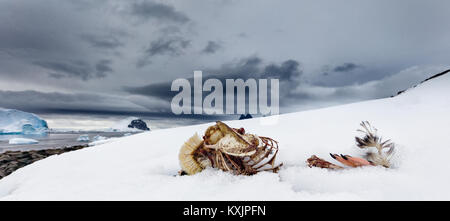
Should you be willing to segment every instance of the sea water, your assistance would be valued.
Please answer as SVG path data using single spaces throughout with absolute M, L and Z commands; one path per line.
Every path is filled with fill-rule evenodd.
M 95 136 L 100 136 L 108 138 L 115 137 L 123 137 L 126 133 L 128 136 L 129 132 L 61 132 L 57 133 L 49 133 L 46 135 L 0 135 L 0 153 L 10 150 L 13 151 L 17 150 L 24 151 L 31 150 L 50 149 L 66 147 L 79 145 L 83 145 L 87 144 L 92 141 Z M 25 144 L 21 145 L 8 143 L 10 138 L 29 138 L 34 139 L 40 142 L 36 144 Z M 84 134 L 89 135 L 91 141 L 85 142 L 81 142 L 77 141 L 79 136 Z

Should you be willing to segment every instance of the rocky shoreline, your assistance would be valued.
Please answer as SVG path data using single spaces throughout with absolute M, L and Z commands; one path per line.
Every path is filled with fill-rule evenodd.
M 53 149 L 34 150 L 26 151 L 7 151 L 0 154 L 0 179 L 10 174 L 16 170 L 39 160 L 43 159 L 52 155 L 58 155 L 63 153 L 81 149 L 89 146 L 87 145 L 79 145 L 75 146 Z

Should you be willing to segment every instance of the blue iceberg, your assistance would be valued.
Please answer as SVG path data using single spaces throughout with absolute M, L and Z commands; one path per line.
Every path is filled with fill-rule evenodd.
M 82 134 L 84 135 L 80 135 L 77 140 L 79 142 L 89 142 L 90 140 L 89 135 L 87 134 Z
M 96 141 L 101 141 L 109 139 L 108 138 L 103 136 L 97 135 L 93 138 L 94 143 Z
M 48 126 L 47 122 L 36 115 L 31 113 L 21 111 L 12 109 L 6 109 L 0 108 L 0 135 L 5 134 L 16 134 L 33 135 L 37 135 L 46 134 L 48 131 Z

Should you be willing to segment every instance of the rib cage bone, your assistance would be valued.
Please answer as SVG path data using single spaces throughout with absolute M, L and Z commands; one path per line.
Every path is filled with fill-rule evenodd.
M 246 133 L 243 128 L 237 129 L 231 128 L 221 121 L 217 121 L 215 125 L 209 127 L 206 131 L 203 140 L 196 134 L 187 141 L 182 147 L 179 155 L 180 165 L 184 173 L 191 175 L 199 172 L 208 167 L 217 168 L 227 172 L 240 175 L 252 175 L 262 171 L 268 171 L 277 172 L 282 164 L 274 165 L 278 151 L 278 142 L 269 137 L 257 136 L 252 134 Z

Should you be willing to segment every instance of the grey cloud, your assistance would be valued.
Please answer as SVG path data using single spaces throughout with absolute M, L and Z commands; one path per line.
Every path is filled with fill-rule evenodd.
M 67 1 L 75 6 L 75 9 L 80 10 L 86 10 L 94 8 L 96 8 L 100 5 L 102 5 L 108 1 L 109 0 L 98 0 L 94 1 L 90 0 L 67 0 Z
M 6 91 L 0 90 L 0 107 L 21 110 L 40 114 L 89 115 L 90 118 L 94 115 L 105 116 L 119 115 L 124 116 L 139 116 L 165 118 L 179 118 L 181 123 L 188 119 L 196 119 L 195 123 L 199 123 L 205 121 L 233 119 L 228 116 L 196 115 L 175 115 L 165 106 L 161 106 L 157 103 L 145 105 L 146 99 L 136 99 L 130 98 L 89 93 L 74 93 L 74 94 L 54 92 L 48 93 L 31 90 L 25 91 Z M 150 109 L 148 106 L 152 106 Z
M 216 69 L 209 69 L 205 72 L 215 75 L 224 75 L 239 76 L 243 76 L 240 78 L 251 78 L 255 77 L 259 74 L 261 65 L 263 65 L 263 61 L 260 57 L 256 56 L 252 56 L 250 57 L 241 59 L 237 62 L 226 63 L 222 65 L 221 66 L 220 68 Z
M 226 79 L 242 79 L 246 80 L 250 78 L 258 79 L 265 78 L 276 78 L 280 80 L 281 105 L 285 105 L 289 102 L 284 102 L 282 98 L 292 96 L 292 92 L 299 84 L 299 78 L 302 73 L 299 62 L 294 60 L 289 60 L 285 61 L 280 64 L 271 63 L 267 65 L 264 65 L 263 60 L 256 56 L 246 58 L 242 59 L 237 62 L 225 64 L 217 69 L 209 69 L 203 71 L 203 80 L 210 78 L 214 78 L 220 80 L 224 86 L 226 83 Z M 179 92 L 171 92 L 171 82 L 163 82 L 137 87 L 124 87 L 123 90 L 131 94 L 135 94 L 153 97 L 167 101 L 169 101 Z M 193 84 L 193 77 L 186 79 Z M 301 96 L 297 95 L 297 99 Z
M 402 89 L 405 82 L 421 78 L 408 76 L 375 89 L 368 84 L 378 81 L 386 83 L 383 79 L 408 67 L 435 64 L 447 64 L 450 51 L 447 44 L 450 34 L 450 24 L 447 18 L 450 1 L 429 2 L 413 0 L 385 1 L 353 1 L 352 7 L 332 0 L 303 2 L 291 1 L 281 4 L 265 1 L 258 1 L 259 9 L 250 15 L 247 11 L 255 6 L 252 2 L 232 1 L 224 7 L 213 1 L 192 2 L 170 1 L 171 5 L 163 1 L 102 1 L 72 0 L 70 5 L 67 1 L 31 0 L 0 1 L 0 87 L 17 90 L 45 88 L 54 91 L 101 91 L 106 94 L 120 94 L 124 92 L 114 90 L 125 85 L 141 86 L 152 85 L 127 93 L 128 98 L 143 95 L 148 99 L 152 94 L 159 99 L 167 95 L 167 85 L 156 85 L 152 82 L 169 82 L 179 76 L 191 76 L 194 69 L 203 69 L 205 77 L 217 75 L 219 79 L 238 78 L 276 77 L 281 79 L 282 104 L 308 104 L 318 102 L 346 102 L 352 99 L 378 98 Z M 210 39 L 227 38 L 227 51 L 196 59 L 190 52 L 201 52 Z M 73 79 L 91 79 L 106 76 L 108 81 L 72 82 Z M 256 52 L 257 56 L 223 64 L 224 61 L 244 56 Z M 283 16 L 265 16 L 269 11 L 283 11 Z M 143 71 L 135 68 L 136 61 L 142 65 L 153 63 Z M 119 30 L 129 34 L 126 38 L 110 31 Z M 150 42 L 164 36 L 168 41 L 155 41 L 153 49 Z M 191 45 L 199 48 L 183 47 L 183 41 L 187 44 L 189 38 Z M 172 42 L 173 36 L 180 36 L 184 39 Z M 318 70 L 325 64 L 329 65 L 328 70 Z M 283 34 L 273 32 L 278 28 L 283 29 Z M 167 56 L 179 56 L 174 59 L 161 59 Z M 130 20 L 136 22 L 142 26 L 130 24 Z M 336 93 L 321 93 L 336 90 Z M 326 71 L 328 75 L 321 75 Z
M 119 96 L 115 96 L 92 93 L 67 93 L 53 92 L 49 93 L 32 90 L 22 91 L 8 91 L 0 90 L 0 107 L 18 109 L 32 112 L 36 111 L 41 112 L 56 112 L 60 110 L 88 111 L 92 112 L 96 111 L 105 112 L 118 112 L 122 111 L 127 112 L 144 112 L 151 111 L 147 108 L 136 104 L 129 99 L 123 98 Z
M 176 36 L 174 37 L 161 37 L 156 40 L 151 42 L 149 46 L 145 49 L 143 57 L 138 61 L 137 66 L 141 67 L 151 63 L 150 58 L 154 56 L 161 55 L 178 56 L 182 55 L 184 50 L 190 45 L 191 41 L 185 39 L 181 37 Z
M 180 27 L 174 25 L 170 25 L 168 26 L 162 27 L 162 28 L 158 30 L 164 35 L 179 34 L 181 31 Z
M 237 35 L 237 36 L 241 38 L 246 38 L 249 36 L 244 32 L 242 32 Z
M 180 23 L 187 23 L 190 19 L 183 13 L 178 11 L 172 6 L 154 2 L 152 1 L 142 1 L 140 2 L 135 2 L 132 4 L 131 11 L 132 14 L 144 20 L 155 19 L 162 21 L 166 21 Z
M 299 62 L 291 59 L 291 60 L 284 61 L 281 65 L 271 64 L 265 67 L 261 77 L 266 78 L 275 78 L 280 80 L 280 105 L 285 106 L 290 104 L 287 98 L 292 98 L 296 100 L 303 99 L 303 97 L 298 94 L 293 94 L 293 92 L 301 83 L 299 79 L 303 72 Z
M 114 49 L 116 48 L 125 45 L 120 41 L 119 41 L 117 37 L 111 36 L 97 36 L 88 34 L 84 34 L 80 36 L 82 40 L 86 41 L 88 43 L 93 47 L 107 49 Z
M 66 77 L 65 76 L 65 75 L 58 73 L 48 73 L 48 76 L 52 78 L 59 79 Z
M 381 79 L 369 81 L 363 83 L 350 85 L 328 87 L 302 84 L 305 88 L 300 87 L 301 91 L 294 93 L 296 96 L 300 95 L 302 99 L 297 99 L 295 103 L 296 107 L 303 105 L 313 108 L 347 103 L 380 98 L 386 98 L 397 94 L 398 91 L 402 91 L 409 88 L 414 85 L 418 84 L 429 77 L 433 76 L 434 74 L 439 73 L 448 68 L 448 66 L 431 66 L 427 67 L 412 67 L 392 74 Z
M 287 60 L 280 65 L 272 64 L 265 67 L 263 76 L 266 77 L 278 78 L 280 81 L 291 80 L 295 80 L 302 74 L 302 70 L 300 69 L 299 68 L 299 62 L 294 60 Z
M 235 63 L 223 64 L 220 68 L 216 69 L 211 69 L 203 71 L 203 79 L 210 78 L 215 78 L 220 80 L 224 84 L 226 79 L 234 79 L 239 78 L 246 79 L 256 77 L 260 74 L 260 66 L 262 63 L 262 59 L 253 55 L 252 57 L 242 59 Z M 123 90 L 131 94 L 136 94 L 140 95 L 153 97 L 164 100 L 170 100 L 178 92 L 171 92 L 171 82 L 163 82 L 161 83 L 156 83 L 142 86 L 134 87 L 124 87 Z M 193 83 L 193 77 L 186 79 Z
M 113 69 L 111 67 L 112 62 L 113 61 L 104 59 L 105 60 L 100 60 L 96 65 L 97 76 L 100 77 L 105 77 L 107 73 L 112 72 L 113 72 Z
M 98 64 L 101 72 L 94 72 L 93 69 L 89 63 L 82 61 L 68 61 L 64 62 L 56 61 L 36 61 L 32 63 L 46 69 L 47 69 L 53 72 L 48 76 L 52 77 L 61 78 L 63 77 L 78 78 L 86 81 L 93 78 L 98 78 L 105 77 L 105 69 L 107 66 L 107 64 L 101 62 Z
M 8 108 L 12 108 L 24 110 L 52 109 L 55 108 L 65 108 L 92 109 L 103 109 L 105 104 L 103 103 L 104 97 L 93 94 L 84 93 L 72 94 L 58 93 L 60 92 L 48 93 L 40 92 L 32 90 L 24 91 L 4 91 L 0 90 L 0 106 Z
M 177 56 L 181 54 L 183 49 L 184 49 L 189 46 L 190 42 L 190 40 L 186 40 L 180 37 L 174 37 L 172 38 L 160 38 L 155 41 L 151 42 L 150 46 L 145 50 L 146 55 L 150 56 L 161 55 L 168 55 Z
M 361 64 L 357 64 L 348 62 L 337 66 L 327 65 L 323 65 L 321 69 L 314 75 L 308 77 L 308 82 L 312 84 L 317 86 L 330 87 L 339 87 L 357 84 L 362 84 L 371 81 L 375 80 L 379 80 L 385 77 L 390 73 L 394 73 L 399 71 L 402 69 L 395 69 L 391 67 L 382 67 L 372 66 Z
M 208 41 L 208 44 L 206 46 L 202 51 L 202 53 L 208 54 L 212 54 L 216 52 L 217 51 L 223 47 L 217 42 L 213 41 Z
M 164 82 L 160 83 L 156 83 L 148 85 L 135 87 L 124 87 L 123 90 L 131 94 L 135 94 L 140 95 L 149 96 L 165 100 L 169 100 L 174 96 L 176 95 L 176 92 L 172 92 L 171 89 L 171 82 Z M 190 80 L 190 82 L 192 82 L 192 78 L 188 80 Z
M 0 49 L 1 65 L 0 72 L 10 79 L 16 79 L 26 84 L 34 83 L 38 85 L 44 82 L 56 90 L 60 85 L 51 83 L 58 81 L 48 80 L 45 76 L 55 79 L 74 78 L 86 81 L 91 79 L 104 77 L 111 71 L 107 69 L 108 64 L 101 62 L 97 65 L 94 61 L 100 60 L 102 55 L 97 52 L 97 48 L 117 48 L 124 45 L 119 39 L 120 33 L 113 33 L 116 27 L 101 29 L 95 19 L 91 22 L 84 22 L 95 15 L 90 11 L 80 10 L 75 6 L 64 1 L 59 1 L 54 4 L 49 4 L 44 0 L 30 2 L 24 1 L 2 2 L 0 8 Z M 38 72 L 36 66 L 41 68 Z
M 360 66 L 353 63 L 344 63 L 344 64 L 337 66 L 332 70 L 335 72 L 347 72 L 352 71 L 358 68 L 360 68 Z

